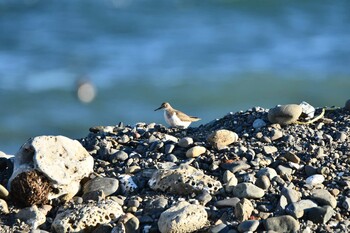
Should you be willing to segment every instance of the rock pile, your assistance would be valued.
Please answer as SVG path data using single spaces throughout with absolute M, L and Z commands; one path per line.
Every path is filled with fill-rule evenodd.
M 332 109 L 317 121 L 310 124 L 299 124 L 304 109 L 296 105 L 286 105 L 269 110 L 258 107 L 230 114 L 197 128 L 181 129 L 169 129 L 161 125 L 140 123 L 133 126 L 120 125 L 91 128 L 89 135 L 78 142 L 66 138 L 45 136 L 32 139 L 21 148 L 14 159 L 0 157 L 0 232 L 27 232 L 35 229 L 39 232 L 84 232 L 232 232 L 347 232 L 350 228 L 350 149 L 349 145 L 350 125 L 350 112 L 347 108 Z M 32 202 L 37 199 L 33 195 L 27 203 L 19 199 L 22 190 L 13 187 L 13 183 L 20 174 L 26 174 L 27 180 L 47 185 L 48 194 L 38 202 Z M 69 188 L 73 192 L 64 191 L 71 183 L 79 188 Z M 34 187 L 28 181 L 24 187 Z M 316 116 L 322 109 L 315 109 Z

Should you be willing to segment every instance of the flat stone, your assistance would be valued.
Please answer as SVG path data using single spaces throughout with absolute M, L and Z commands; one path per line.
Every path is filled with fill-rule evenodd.
M 183 137 L 185 138 L 181 138 L 178 143 L 179 146 L 185 148 L 186 148 L 193 144 L 194 142 L 192 138 L 190 137 Z
M 291 161 L 291 162 L 299 164 L 300 163 L 300 159 L 295 153 L 291 152 L 287 151 L 289 152 L 287 152 L 282 156 L 285 158 L 289 161 Z
M 105 195 L 103 191 L 104 190 L 94 190 L 96 191 L 85 192 L 82 197 L 84 202 L 87 202 L 91 200 L 98 202 L 99 202 L 105 199 Z
M 258 220 L 247 220 L 245 221 L 244 221 L 238 225 L 238 231 L 241 232 L 255 232 L 257 229 L 260 223 Z
M 271 183 L 271 182 L 267 175 L 263 175 L 259 177 L 258 177 L 255 183 L 255 185 L 264 190 L 266 190 L 270 187 Z
M 216 148 L 220 150 L 233 143 L 237 141 L 238 140 L 238 136 L 236 133 L 229 130 L 222 129 L 220 130 L 215 131 L 208 136 L 207 141 Z
M 335 213 L 332 207 L 330 206 L 324 206 L 322 207 L 315 207 L 311 208 L 306 211 L 305 212 L 305 217 L 306 219 L 311 221 L 314 223 L 326 224 L 331 218 L 334 213 Z
M 311 199 L 312 199 L 320 205 L 328 205 L 332 207 L 332 208 L 336 208 L 337 204 L 336 198 L 326 190 L 324 189 L 313 189 L 311 195 Z
M 188 150 L 187 149 L 186 156 L 188 158 L 194 158 L 198 157 L 206 152 L 206 148 L 202 146 L 195 146 L 193 147 Z
M 283 135 L 282 131 L 275 129 L 271 131 L 271 141 L 275 141 L 283 137 Z
M 116 152 L 110 156 L 109 157 L 109 161 L 113 163 L 115 163 L 119 161 L 124 161 L 128 159 L 129 157 L 129 155 L 124 151 L 120 150 Z
M 272 168 L 268 167 L 264 168 L 263 168 L 258 171 L 256 175 L 258 177 L 265 175 L 271 180 L 275 177 L 278 176 L 276 170 Z
M 291 176 L 293 171 L 293 169 L 282 165 L 278 165 L 278 167 L 276 169 L 278 173 L 281 177 L 286 176 Z
M 313 201 L 308 199 L 304 199 L 297 202 L 291 203 L 286 207 L 286 212 L 295 218 L 298 219 L 304 216 L 305 211 L 311 208 L 316 207 L 317 207 L 317 204 Z
M 286 125 L 291 124 L 296 122 L 300 116 L 302 112 L 302 108 L 300 105 L 294 104 L 287 104 L 289 105 L 284 105 L 278 106 L 269 110 L 268 114 L 268 118 L 271 123 L 277 123 L 281 125 Z
M 271 154 L 275 153 L 279 150 L 274 146 L 264 146 L 263 149 L 264 153 L 268 155 Z
M 158 228 L 161 233 L 188 233 L 196 231 L 204 227 L 208 220 L 208 216 L 206 211 L 204 207 L 200 205 L 191 204 L 185 201 L 181 201 L 165 211 L 161 214 L 158 223 Z
M 248 199 L 244 198 L 241 201 L 236 204 L 235 209 L 234 208 L 236 218 L 240 221 L 245 221 L 249 219 L 254 209 L 254 208 L 252 204 Z
M 286 197 L 288 203 L 298 202 L 300 200 L 301 196 L 301 194 L 297 191 L 291 188 L 288 188 L 284 187 L 281 192 L 282 195 Z
M 300 226 L 299 222 L 292 217 L 288 215 L 282 215 L 284 216 L 272 217 L 267 219 L 263 221 L 266 231 L 285 232 L 291 232 L 289 233 L 297 232 L 300 228 Z
M 226 192 L 230 193 L 232 192 L 234 187 L 238 184 L 238 179 L 234 176 L 225 184 L 225 188 Z
M 218 224 L 214 226 L 211 226 L 208 232 L 209 233 L 227 233 L 229 232 L 229 228 L 226 224 L 222 223 Z
M 119 186 L 119 182 L 118 180 L 114 178 L 101 177 L 97 177 L 95 178 L 90 180 L 85 183 L 83 187 L 83 192 L 86 193 L 94 191 L 102 190 L 105 196 L 108 196 L 116 192 Z
M 240 202 L 240 199 L 236 197 L 232 197 L 234 198 L 229 198 L 217 201 L 216 201 L 214 205 L 219 208 L 231 207 L 235 207 L 238 202 Z
M 305 183 L 308 185 L 314 186 L 320 184 L 322 184 L 325 180 L 324 176 L 320 174 L 316 174 L 311 176 L 310 176 L 306 179 Z
M 236 186 L 234 187 L 232 192 L 233 194 L 233 196 L 240 198 L 252 198 L 257 199 L 262 197 L 265 195 L 265 191 L 262 189 L 253 184 L 249 183 L 240 183 Z

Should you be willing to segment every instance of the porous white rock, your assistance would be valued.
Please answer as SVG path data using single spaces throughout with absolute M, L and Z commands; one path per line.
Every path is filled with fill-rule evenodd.
M 158 225 L 160 232 L 165 233 L 182 233 L 193 232 L 198 230 L 204 227 L 208 219 L 208 216 L 204 206 L 201 205 L 191 204 L 185 201 L 182 201 L 173 206 L 162 213 L 158 221 Z
M 50 184 L 55 190 L 49 193 L 48 199 L 52 199 L 64 195 L 68 195 L 72 197 L 77 193 L 80 187 L 80 180 L 93 172 L 93 158 L 79 142 L 63 136 L 39 136 L 30 139 L 22 146 L 15 156 L 13 173 L 9 181 L 9 191 L 11 186 L 11 181 L 18 175 L 24 172 L 28 172 L 34 170 L 41 172 L 50 182 Z
M 121 206 L 117 202 L 112 199 L 108 199 L 98 203 L 92 202 L 85 204 L 78 205 L 70 209 L 65 210 L 57 214 L 52 224 L 52 229 L 56 232 L 64 233 L 69 232 L 91 232 L 99 225 L 113 221 L 116 221 L 124 214 Z

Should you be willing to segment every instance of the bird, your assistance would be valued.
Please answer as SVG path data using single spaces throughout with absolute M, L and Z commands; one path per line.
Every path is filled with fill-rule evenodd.
M 201 120 L 201 118 L 196 117 L 192 116 L 188 116 L 188 115 L 180 111 L 173 108 L 172 107 L 168 102 L 163 102 L 160 107 L 154 110 L 155 111 L 162 109 L 164 109 L 164 117 L 166 122 L 172 127 L 180 128 L 184 129 L 188 128 L 191 123 L 197 121 Z

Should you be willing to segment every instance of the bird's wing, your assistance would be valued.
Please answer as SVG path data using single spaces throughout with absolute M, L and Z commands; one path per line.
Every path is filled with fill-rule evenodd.
M 182 112 L 177 110 L 176 113 L 179 118 L 183 121 L 191 122 L 200 120 L 200 118 L 191 116 L 189 116 L 186 114 Z

